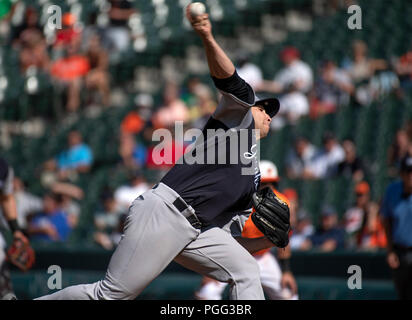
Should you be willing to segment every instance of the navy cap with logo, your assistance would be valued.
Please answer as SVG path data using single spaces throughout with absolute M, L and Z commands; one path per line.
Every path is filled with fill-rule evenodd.
M 272 118 L 279 112 L 280 107 L 280 103 L 278 99 L 274 98 L 270 98 L 266 99 L 259 100 L 254 104 L 257 106 L 262 106 L 268 115 Z

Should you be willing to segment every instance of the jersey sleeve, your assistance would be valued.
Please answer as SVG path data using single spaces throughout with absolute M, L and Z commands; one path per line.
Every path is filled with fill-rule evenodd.
M 219 79 L 214 77 L 212 79 L 217 89 L 221 91 L 234 96 L 240 100 L 248 104 L 254 104 L 255 100 L 255 94 L 253 90 L 249 84 L 243 79 L 239 76 L 236 69 L 234 73 L 231 77 L 223 79 Z
M 253 118 L 249 111 L 251 107 L 255 104 L 256 97 L 254 92 L 250 85 L 245 82 L 236 72 L 231 77 L 224 79 L 219 79 L 212 77 L 216 87 L 222 95 L 217 108 L 213 114 L 213 118 L 220 121 L 230 128 L 242 126 L 248 126 Z

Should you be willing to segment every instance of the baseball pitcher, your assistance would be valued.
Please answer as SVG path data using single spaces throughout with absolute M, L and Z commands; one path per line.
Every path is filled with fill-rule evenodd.
M 280 109 L 278 99 L 258 100 L 252 88 L 239 77 L 232 62 L 213 37 L 211 23 L 207 13 L 192 17 L 189 4 L 186 10 L 186 15 L 192 26 L 202 40 L 212 79 L 222 95 L 219 105 L 203 129 L 204 135 L 198 138 L 195 145 L 164 177 L 157 185 L 137 198 L 132 204 L 125 224 L 123 237 L 112 256 L 104 279 L 92 284 L 72 286 L 39 299 L 133 299 L 174 260 L 187 268 L 220 281 L 230 283 L 230 299 L 264 299 L 259 272 L 259 267 L 250 253 L 275 245 L 285 246 L 283 226 L 288 229 L 288 221 L 281 220 L 281 226 L 274 221 L 275 228 L 268 227 L 270 237 L 247 239 L 240 244 L 234 237 L 211 222 L 218 216 L 228 217 L 251 207 L 253 198 L 258 188 L 260 176 L 257 155 L 257 140 L 266 136 L 272 119 Z M 268 221 L 267 213 L 273 210 L 274 197 L 255 195 L 255 202 L 263 216 Z M 231 148 L 231 137 L 239 138 L 237 148 Z M 193 159 L 203 159 L 212 154 L 215 161 L 193 161 Z M 215 134 L 207 138 L 208 129 L 214 130 Z M 241 139 L 242 133 L 248 139 Z

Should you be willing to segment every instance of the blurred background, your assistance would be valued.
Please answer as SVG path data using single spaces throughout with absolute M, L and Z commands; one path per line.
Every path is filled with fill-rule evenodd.
M 200 40 L 191 30 L 183 16 L 188 0 L 55 0 L 23 1 L 1 0 L 0 6 L 0 153 L 14 169 L 16 177 L 14 183 L 20 223 L 28 232 L 37 256 L 35 267 L 26 274 L 12 268 L 12 282 L 18 298 L 29 299 L 47 293 L 47 267 L 58 264 L 63 270 L 63 286 L 99 280 L 103 276 L 112 252 L 119 240 L 125 215 L 131 202 L 160 179 L 170 166 L 157 164 L 153 154 L 152 132 L 159 128 L 173 129 L 176 121 L 184 121 L 185 128 L 201 128 L 216 106 L 219 96 L 212 84 Z M 276 94 L 281 99 L 282 113 L 273 121 L 270 136 L 261 143 L 261 159 L 274 161 L 281 177 L 279 187 L 294 203 L 294 233 L 291 239 L 293 252 L 291 266 L 298 282 L 300 299 L 395 299 L 396 295 L 385 253 L 387 240 L 383 231 L 379 206 L 385 189 L 389 183 L 398 178 L 400 161 L 411 149 L 412 125 L 412 2 L 408 0 L 327 0 L 205 0 L 216 38 L 235 63 L 240 73 L 262 97 Z M 138 299 L 193 299 L 194 292 L 200 285 L 201 277 L 172 263 L 143 293 Z M 362 290 L 350 290 L 347 285 L 349 265 L 359 265 L 362 270 Z M 348 6 L 358 4 L 362 10 L 362 30 L 348 29 Z M 50 5 L 58 5 L 62 10 L 61 29 L 50 28 Z M 334 245 L 325 245 L 322 233 L 329 229 Z M 65 217 L 64 223 L 54 224 L 52 217 L 57 213 Z M 9 233 L 4 231 L 6 242 L 10 241 Z M 167 147 L 175 151 L 177 142 Z

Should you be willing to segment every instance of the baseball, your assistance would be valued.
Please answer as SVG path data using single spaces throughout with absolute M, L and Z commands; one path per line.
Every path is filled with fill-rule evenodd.
M 193 17 L 195 17 L 204 14 L 206 12 L 206 8 L 204 4 L 200 2 L 195 2 L 190 5 L 190 12 L 192 16 Z

